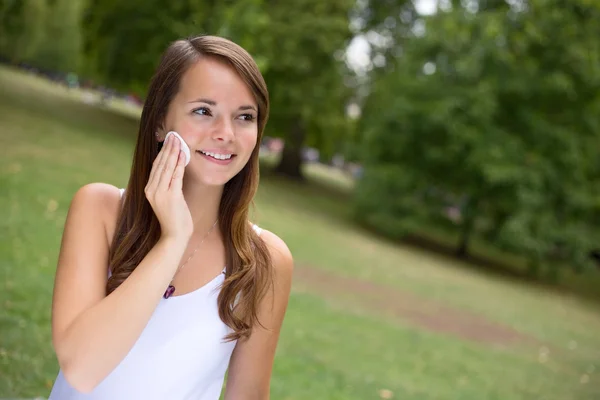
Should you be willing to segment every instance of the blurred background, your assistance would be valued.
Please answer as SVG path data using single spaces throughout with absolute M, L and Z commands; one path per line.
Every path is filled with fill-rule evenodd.
M 600 399 L 600 23 L 599 0 L 250 0 L 228 1 L 190 0 L 0 0 L 0 283 L 0 398 L 46 398 L 59 369 L 51 346 L 50 311 L 54 275 L 64 221 L 74 192 L 85 183 L 100 181 L 126 187 L 140 112 L 150 78 L 162 52 L 176 38 L 203 33 L 225 36 L 245 47 L 256 59 L 271 90 L 272 112 L 261 148 L 261 183 L 252 220 L 283 237 L 296 259 L 294 285 L 273 371 L 272 399 L 548 399 Z

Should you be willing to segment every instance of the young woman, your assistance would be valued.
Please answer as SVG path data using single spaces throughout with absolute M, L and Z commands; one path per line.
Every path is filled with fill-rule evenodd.
M 53 345 L 61 368 L 49 399 L 174 399 L 215 400 L 220 397 L 226 370 L 228 374 L 224 399 L 268 399 L 272 365 L 290 291 L 293 263 L 288 247 L 276 235 L 248 222 L 248 210 L 258 185 L 259 145 L 269 113 L 269 100 L 265 82 L 251 56 L 239 46 L 221 37 L 202 36 L 173 42 L 165 52 L 151 82 L 141 118 L 128 187 L 123 189 L 101 183 L 86 184 L 74 195 L 66 221 L 56 275 L 52 312 Z M 191 158 L 187 167 L 180 141 L 168 132 L 176 131 L 189 146 Z

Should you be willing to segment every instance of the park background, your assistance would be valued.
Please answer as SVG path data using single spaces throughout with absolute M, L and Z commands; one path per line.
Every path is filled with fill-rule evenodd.
M 294 285 L 273 371 L 272 399 L 510 399 L 600 400 L 600 23 L 600 3 L 596 0 L 279 0 L 214 1 L 210 0 L 0 0 L 0 398 L 46 398 L 59 369 L 51 346 L 50 309 L 54 275 L 64 222 L 73 193 L 85 183 L 100 181 L 126 187 L 142 102 L 160 53 L 173 40 L 195 34 L 217 34 L 234 40 L 254 55 L 269 86 L 273 110 L 261 148 L 261 183 L 252 220 L 283 237 L 295 257 Z

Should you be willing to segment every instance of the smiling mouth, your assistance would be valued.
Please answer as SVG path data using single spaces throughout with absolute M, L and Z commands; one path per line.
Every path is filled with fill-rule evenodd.
M 235 154 L 224 154 L 209 152 L 208 152 L 200 150 L 198 152 L 202 154 L 217 160 L 223 160 L 221 161 L 229 160 L 236 156 Z

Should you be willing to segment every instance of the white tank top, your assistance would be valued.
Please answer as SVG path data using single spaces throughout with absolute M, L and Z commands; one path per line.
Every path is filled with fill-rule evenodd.
M 161 300 L 139 338 L 126 356 L 110 374 L 90 394 L 83 394 L 72 388 L 60 370 L 48 400 L 93 400 L 169 399 L 218 400 L 221 394 L 225 374 L 236 342 L 225 342 L 224 337 L 233 331 L 222 322 L 218 314 L 217 298 L 225 273 L 221 273 L 196 291 Z M 259 235 L 262 231 L 258 226 L 252 226 Z

